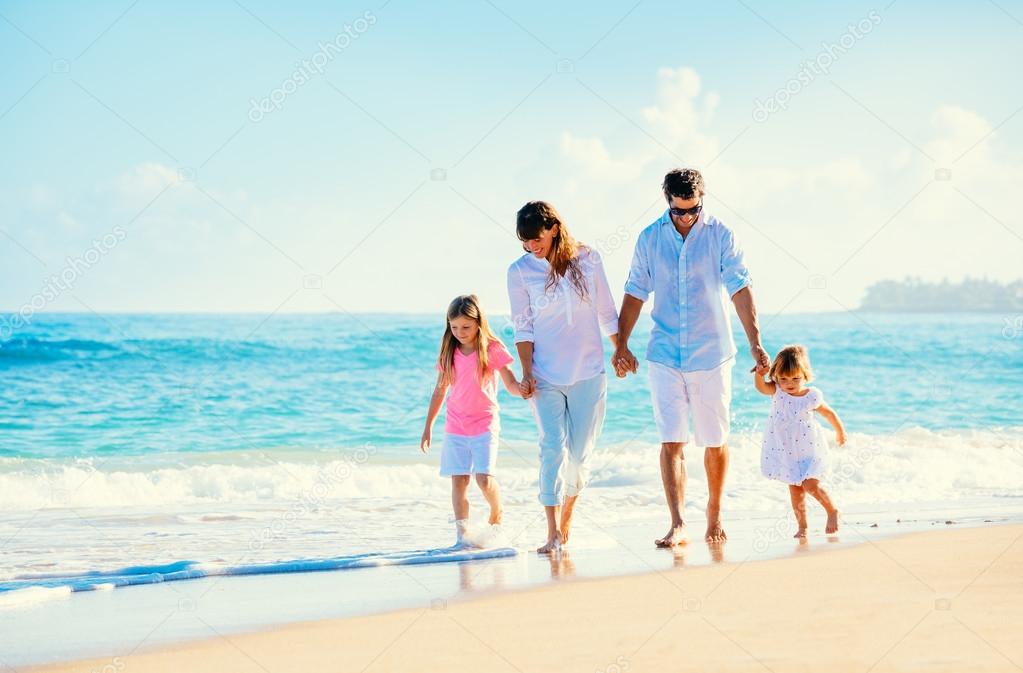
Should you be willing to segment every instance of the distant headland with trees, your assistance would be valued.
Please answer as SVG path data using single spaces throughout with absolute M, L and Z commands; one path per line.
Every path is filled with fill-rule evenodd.
M 1006 284 L 990 280 L 968 278 L 959 282 L 927 282 L 908 276 L 905 280 L 887 280 L 878 282 L 868 287 L 858 310 L 885 312 L 999 312 L 1023 310 L 1023 279 Z

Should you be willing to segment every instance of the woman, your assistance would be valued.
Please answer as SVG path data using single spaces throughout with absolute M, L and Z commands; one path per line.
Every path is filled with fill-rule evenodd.
M 539 499 L 546 512 L 548 528 L 547 542 L 536 550 L 541 553 L 557 552 L 568 540 L 574 505 L 589 476 L 587 461 L 602 428 L 606 403 L 606 380 L 601 332 L 608 336 L 613 348 L 617 343 L 618 317 L 599 252 L 575 241 L 553 206 L 540 200 L 524 205 L 517 213 L 517 234 L 526 253 L 509 267 L 508 288 L 515 331 L 514 338 L 522 367 L 521 392 L 531 403 L 539 432 L 540 456 Z

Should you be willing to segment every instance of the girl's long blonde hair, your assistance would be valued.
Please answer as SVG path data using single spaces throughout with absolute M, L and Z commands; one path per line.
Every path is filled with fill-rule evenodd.
M 771 381 L 777 382 L 777 378 L 782 375 L 800 374 L 804 377 L 806 384 L 813 380 L 813 375 L 807 350 L 804 346 L 796 344 L 783 347 L 776 356 L 767 375 Z
M 454 364 L 455 352 L 459 345 L 458 341 L 451 332 L 450 321 L 456 318 L 462 317 L 474 320 L 479 328 L 476 341 L 477 363 L 477 379 L 482 383 L 487 375 L 489 362 L 488 355 L 489 344 L 497 338 L 491 330 L 485 314 L 480 306 L 478 297 L 474 294 L 457 296 L 450 304 L 447 310 L 444 334 L 441 341 L 441 346 L 438 361 L 443 377 L 443 381 L 450 386 L 454 381 Z
M 558 230 L 554 237 L 547 259 L 551 267 L 546 283 L 545 289 L 549 290 L 556 285 L 560 278 L 567 277 L 581 298 L 585 299 L 588 293 L 585 276 L 578 259 L 579 251 L 586 247 L 573 238 L 553 205 L 543 201 L 533 201 L 526 204 L 518 211 L 516 228 L 519 239 L 524 241 L 538 238 L 541 232 L 552 229 L 556 226 Z

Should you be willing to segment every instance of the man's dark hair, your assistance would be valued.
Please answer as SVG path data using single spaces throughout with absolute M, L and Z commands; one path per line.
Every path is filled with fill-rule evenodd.
M 686 200 L 704 196 L 705 188 L 702 174 L 696 169 L 687 168 L 685 169 L 674 169 L 666 174 L 662 186 L 666 199 L 670 200 L 673 196 Z

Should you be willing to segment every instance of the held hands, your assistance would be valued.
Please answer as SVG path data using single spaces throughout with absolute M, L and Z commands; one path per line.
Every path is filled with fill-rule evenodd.
M 756 372 L 760 373 L 759 369 L 763 368 L 765 373 L 769 370 L 770 364 L 770 360 L 766 351 L 760 343 L 751 346 L 750 350 L 754 363 L 754 367 L 749 370 L 751 372 L 757 371 Z
M 427 427 L 423 432 L 421 439 L 420 449 L 423 454 L 427 453 L 429 449 L 432 442 L 432 428 Z
M 521 381 L 519 383 L 519 390 L 520 394 L 523 399 L 530 399 L 534 394 L 536 386 L 536 379 L 530 374 L 524 374 Z
M 612 365 L 618 378 L 623 378 L 629 373 L 636 373 L 638 370 L 638 361 L 626 344 L 620 343 L 613 354 L 611 360 Z

